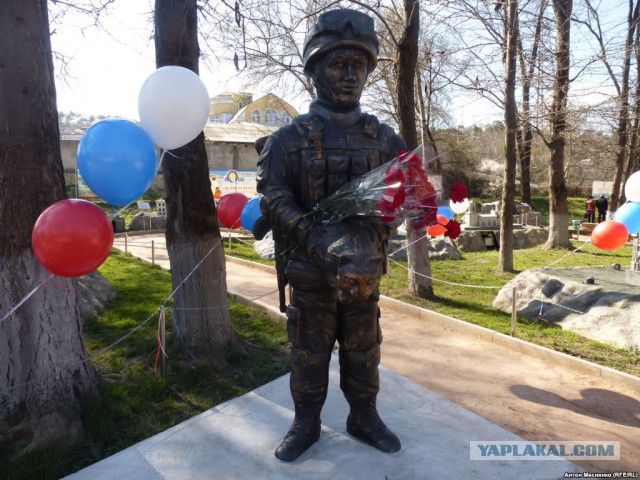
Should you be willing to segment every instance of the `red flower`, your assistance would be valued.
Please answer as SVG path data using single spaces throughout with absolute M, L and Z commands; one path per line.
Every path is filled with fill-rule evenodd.
M 403 173 L 396 164 L 392 164 L 385 170 L 384 183 L 389 186 L 385 190 L 378 204 L 378 208 L 384 215 L 382 219 L 387 222 L 395 220 L 396 210 L 405 202 L 405 192 L 404 183 L 405 177 Z
M 397 209 L 404 203 L 405 199 L 405 188 L 401 185 L 396 187 L 388 187 L 382 196 L 378 205 L 379 210 L 386 214 L 394 214 Z
M 390 185 L 400 182 L 402 184 L 405 179 L 403 172 L 395 164 L 388 167 L 385 171 L 385 175 L 384 180 L 385 184 Z
M 461 231 L 461 227 L 459 222 L 455 220 L 449 220 L 448 224 L 446 226 L 446 230 L 444 234 L 445 236 L 450 238 L 453 240 L 457 238 L 460 235 Z
M 407 207 L 414 209 L 420 209 L 437 210 L 436 199 L 437 194 L 434 188 L 429 181 L 424 171 L 420 165 L 417 166 L 409 164 L 407 172 L 407 180 L 405 183 L 407 190 Z
M 453 183 L 451 190 L 450 197 L 452 201 L 456 203 L 463 202 L 467 197 L 467 186 L 462 183 Z
M 398 152 L 398 156 L 388 163 L 357 178 L 342 187 L 317 205 L 314 210 L 317 220 L 325 222 L 336 221 L 354 216 L 363 216 L 387 223 L 397 224 L 406 219 L 413 225 L 423 228 L 435 222 L 437 209 L 436 200 L 437 194 L 424 172 L 420 155 L 415 152 Z
M 386 189 L 385 194 L 388 195 L 393 195 L 393 202 L 392 204 L 394 208 L 398 208 L 405 202 L 406 194 L 405 188 L 401 185 L 400 187 L 394 188 L 390 187 Z
M 418 169 L 422 170 L 422 162 L 419 156 L 414 152 L 404 153 L 400 160 L 400 163 L 407 166 L 411 169 Z
M 390 215 L 394 213 L 395 209 L 393 200 L 392 196 L 383 195 L 380 200 L 378 204 L 378 208 L 383 214 Z

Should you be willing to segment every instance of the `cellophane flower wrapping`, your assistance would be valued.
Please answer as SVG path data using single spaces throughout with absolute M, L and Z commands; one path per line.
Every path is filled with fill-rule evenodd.
M 411 152 L 399 152 L 397 157 L 390 161 L 349 182 L 321 201 L 311 212 L 311 217 L 320 222 L 336 222 L 353 217 L 364 217 L 371 222 L 397 226 L 405 220 L 409 221 L 412 228 L 420 230 L 436 222 L 437 206 L 436 202 L 437 192 L 429 181 L 423 167 L 421 147 Z

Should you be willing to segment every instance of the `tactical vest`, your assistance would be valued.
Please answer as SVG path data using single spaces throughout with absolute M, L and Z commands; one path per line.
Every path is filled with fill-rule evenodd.
M 325 123 L 319 115 L 307 114 L 296 118 L 292 127 L 279 132 L 279 139 L 287 155 L 288 167 L 295 185 L 295 194 L 301 206 L 309 210 L 323 199 L 351 180 L 373 169 L 395 157 L 397 152 L 391 152 L 394 133 L 391 127 L 379 123 L 375 116 L 363 114 L 354 125 L 346 127 Z

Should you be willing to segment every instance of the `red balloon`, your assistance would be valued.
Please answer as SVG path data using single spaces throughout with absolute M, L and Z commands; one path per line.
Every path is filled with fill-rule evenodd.
M 629 238 L 629 233 L 627 228 L 623 223 L 613 220 L 608 220 L 599 224 L 593 229 L 591 237 L 592 243 L 597 247 L 604 250 L 615 250 L 625 245 Z
M 110 220 L 104 211 L 92 203 L 85 200 L 69 199 L 57 202 L 49 207 L 40 215 L 35 224 L 32 233 L 32 244 L 34 253 L 39 262 L 52 273 L 64 277 L 77 277 L 85 275 L 93 271 L 103 263 L 112 249 L 114 238 L 113 228 Z
M 217 208 L 217 213 L 221 224 L 230 229 L 240 228 L 241 224 L 241 216 L 243 208 L 248 201 L 248 199 L 244 194 L 237 192 L 231 192 L 233 193 L 226 194 L 221 198 Z
M 437 223 L 427 227 L 427 233 L 433 237 L 443 235 L 446 231 L 446 226 L 449 221 L 445 216 L 438 214 L 436 217 Z

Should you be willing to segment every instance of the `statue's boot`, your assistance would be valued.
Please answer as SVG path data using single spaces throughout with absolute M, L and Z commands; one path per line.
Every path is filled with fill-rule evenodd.
M 320 414 L 327 394 L 328 384 L 328 369 L 331 351 L 317 353 L 302 349 L 292 348 L 292 367 L 290 379 L 290 387 L 295 406 L 295 415 L 292 425 L 282 441 L 275 451 L 275 456 L 282 461 L 290 462 L 296 459 L 320 438 L 321 424 Z
M 376 406 L 376 399 L 379 388 L 379 378 L 378 367 L 380 360 L 380 345 L 376 345 L 368 350 L 345 351 L 341 349 L 339 356 L 340 360 L 341 388 L 350 406 L 350 412 L 347 419 L 346 426 L 348 433 L 379 450 L 389 453 L 398 452 L 401 448 L 401 443 L 397 436 L 387 427 L 378 414 Z
M 292 425 L 282 441 L 275 451 L 275 456 L 279 459 L 286 462 L 290 462 L 296 459 L 312 445 L 320 439 L 321 421 L 319 413 L 316 408 L 307 410 L 301 405 L 295 405 L 295 417 Z

